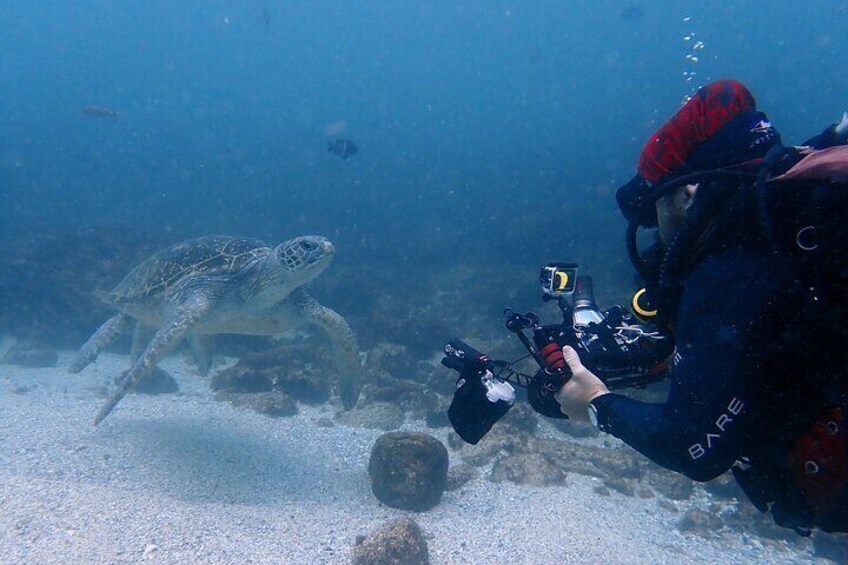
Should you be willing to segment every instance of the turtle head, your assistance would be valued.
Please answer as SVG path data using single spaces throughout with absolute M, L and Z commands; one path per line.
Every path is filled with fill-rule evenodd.
M 276 268 L 279 272 L 279 280 L 294 288 L 310 281 L 326 269 L 335 251 L 333 244 L 325 238 L 320 236 L 300 236 L 284 242 L 276 247 L 274 254 L 277 264 Z

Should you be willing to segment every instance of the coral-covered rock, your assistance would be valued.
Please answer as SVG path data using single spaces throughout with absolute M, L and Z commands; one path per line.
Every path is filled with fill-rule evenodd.
M 340 423 L 347 426 L 371 429 L 378 429 L 387 431 L 397 429 L 403 424 L 405 417 L 403 410 L 396 404 L 381 402 L 375 403 L 368 403 L 358 406 L 352 410 L 338 413 L 335 418 Z
M 284 417 L 296 414 L 298 411 L 296 404 L 288 397 L 283 393 L 276 391 L 268 392 L 242 393 L 219 392 L 216 396 L 217 399 L 229 401 L 236 406 L 247 408 L 271 417 Z
M 372 400 L 392 403 L 401 406 L 405 410 L 410 412 L 417 418 L 423 417 L 438 404 L 439 400 L 438 396 L 427 389 L 424 385 L 410 381 L 396 378 L 385 372 L 369 372 L 369 383 L 365 386 L 363 394 Z
M 426 540 L 418 524 L 412 519 L 406 518 L 389 523 L 384 527 L 368 536 L 358 536 L 353 549 L 352 564 L 357 565 L 427 565 L 429 561 L 429 555 Z
M 98 297 L 94 290 L 105 290 L 111 288 L 140 260 L 161 247 L 166 242 L 162 233 L 143 233 L 132 229 L 99 227 L 72 231 L 57 230 L 52 232 L 27 233 L 20 237 L 4 241 L 4 267 L 0 275 L 0 333 L 36 340 L 57 347 L 78 347 L 104 318 L 114 314 Z
M 330 397 L 330 378 L 326 378 L 331 371 L 320 371 L 321 363 L 310 351 L 310 341 L 298 344 L 307 348 L 297 347 L 295 343 L 285 342 L 273 348 L 244 355 L 237 364 L 214 375 L 210 383 L 212 390 L 239 393 L 281 392 L 291 399 L 309 404 L 319 404 L 327 401 Z
M 691 509 L 685 513 L 679 522 L 678 527 L 680 531 L 694 534 L 706 538 L 714 537 L 718 531 L 724 526 L 723 520 L 717 515 L 698 509 Z
M 659 493 L 673 500 L 688 500 L 694 494 L 694 482 L 690 479 L 681 474 L 670 471 L 655 465 L 651 465 L 651 473 L 647 474 L 650 485 Z
M 418 361 L 405 346 L 394 343 L 387 342 L 383 342 L 368 351 L 367 362 L 368 368 L 375 372 L 384 372 L 397 379 L 410 380 L 417 380 L 416 377 L 418 369 Z
M 166 371 L 158 367 L 154 367 L 149 373 L 130 390 L 130 392 L 141 394 L 153 395 L 174 393 L 178 391 L 178 384 L 174 378 Z M 128 371 L 124 371 L 120 376 L 115 378 L 115 384 L 122 382 Z
M 518 457 L 499 457 L 493 466 L 490 479 L 494 482 L 508 481 L 519 484 L 529 484 L 535 486 L 563 485 L 567 474 L 555 460 L 556 454 L 528 453 Z
M 406 510 L 425 511 L 437 505 L 440 501 L 446 486 L 449 460 L 447 450 L 439 440 L 427 434 L 418 432 L 390 432 L 379 437 L 372 448 L 368 469 L 371 480 L 372 491 L 378 500 L 389 506 Z

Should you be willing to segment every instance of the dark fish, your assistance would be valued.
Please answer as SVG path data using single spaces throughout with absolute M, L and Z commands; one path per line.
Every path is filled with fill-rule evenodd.
M 118 112 L 102 106 L 96 105 L 88 105 L 81 109 L 82 114 L 91 117 L 118 117 L 119 113 Z
M 631 21 L 639 19 L 645 15 L 644 9 L 640 6 L 635 4 L 631 4 L 624 7 L 620 10 L 619 14 L 621 18 L 627 21 Z
M 338 139 L 333 141 L 328 142 L 328 152 L 332 153 L 346 160 L 357 153 L 358 149 L 354 142 L 348 139 Z

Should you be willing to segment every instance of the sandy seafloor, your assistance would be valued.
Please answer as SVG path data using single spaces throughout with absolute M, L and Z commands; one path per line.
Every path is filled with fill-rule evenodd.
M 106 354 L 79 375 L 65 373 L 71 352 L 65 352 L 56 368 L 24 369 L 0 364 L 0 563 L 181 563 L 347 563 L 357 534 L 367 534 L 395 518 L 411 514 L 427 535 L 431 563 L 815 563 L 811 550 L 727 531 L 708 539 L 676 530 L 681 515 L 658 506 L 657 500 L 593 493 L 597 479 L 571 474 L 563 487 L 535 488 L 487 481 L 482 474 L 456 491 L 446 492 L 440 505 L 424 514 L 383 507 L 372 495 L 367 470 L 370 448 L 381 431 L 341 426 L 321 427 L 314 420 L 333 416 L 334 407 L 303 407 L 296 417 L 273 419 L 214 400 L 205 380 L 195 375 L 178 354 L 161 363 L 179 382 L 181 393 L 161 396 L 128 395 L 96 429 L 90 422 L 103 401 L 102 388 L 129 363 L 125 355 Z M 424 430 L 424 423 L 412 421 L 403 429 Z M 426 430 L 444 441 L 448 430 Z

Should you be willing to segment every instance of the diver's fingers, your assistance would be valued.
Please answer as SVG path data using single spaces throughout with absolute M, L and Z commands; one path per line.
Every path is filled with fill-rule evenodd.
M 587 370 L 582 363 L 575 349 L 567 345 L 563 347 L 563 356 L 572 374 Z

